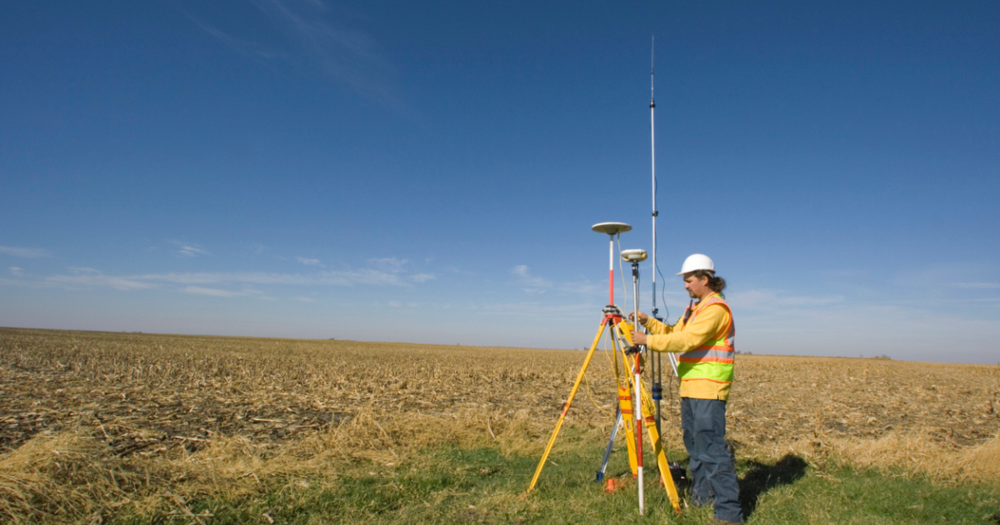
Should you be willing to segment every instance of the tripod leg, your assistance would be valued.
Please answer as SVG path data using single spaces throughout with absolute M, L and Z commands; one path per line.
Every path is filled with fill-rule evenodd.
M 623 422 L 623 416 L 620 407 L 616 411 L 615 423 L 599 470 L 597 471 L 596 478 L 597 483 L 601 482 L 605 474 L 606 470 L 617 434 L 619 428 Z
M 633 414 L 633 403 L 630 388 L 627 386 L 632 383 L 627 383 L 626 387 L 619 387 L 619 404 L 624 420 L 623 420 L 626 436 L 626 441 L 630 470 L 633 477 L 638 477 L 635 432 L 635 423 Z
M 651 441 L 653 445 L 653 452 L 656 459 L 662 481 L 675 513 L 680 514 L 680 499 L 669 467 L 669 463 L 662 448 L 661 434 L 655 425 L 651 425 L 647 424 L 647 430 Z M 650 414 L 653 402 L 643 388 L 641 404 L 645 408 L 644 413 Z M 646 416 L 647 423 L 651 423 L 651 416 Z
M 648 434 L 653 445 L 653 452 L 657 462 L 661 478 L 673 508 L 676 513 L 680 513 L 679 497 L 673 479 L 668 462 L 665 456 L 659 434 L 654 425 L 647 425 Z
M 636 448 L 636 429 L 634 411 L 637 405 L 633 398 L 633 377 L 631 373 L 632 367 L 628 363 L 624 350 L 625 345 L 623 341 L 628 341 L 622 328 L 623 322 L 617 325 L 611 332 L 612 341 L 616 360 L 620 354 L 625 367 L 625 386 L 619 385 L 619 405 L 624 417 L 624 425 L 630 470 L 633 478 L 638 477 L 638 456 Z
M 580 385 L 594 353 L 606 327 L 606 323 L 602 322 L 601 326 L 588 352 L 583 365 L 573 386 L 548 443 L 529 486 L 527 493 L 529 493 L 535 486 L 560 429 L 564 421 L 568 411 Z

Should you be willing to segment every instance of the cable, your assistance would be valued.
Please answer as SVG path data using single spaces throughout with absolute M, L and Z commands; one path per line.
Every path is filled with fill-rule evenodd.
M 622 303 L 625 307 L 621 309 L 623 313 L 627 311 L 627 307 L 628 303 L 627 298 L 627 286 L 624 273 L 621 253 L 620 240 L 620 234 L 617 235 L 618 245 L 618 249 L 619 257 L 618 257 L 620 269 L 620 274 L 623 284 L 623 292 L 624 298 Z
M 585 375 L 584 380 L 584 384 L 588 397 L 596 409 L 607 414 L 611 414 L 612 418 L 615 416 L 609 412 L 603 407 L 598 404 L 595 399 L 588 380 Z M 607 340 L 611 337 L 609 332 L 607 337 L 603 338 L 604 348 L 603 352 L 606 357 L 612 364 L 617 365 L 617 364 L 609 355 L 607 347 Z M 617 366 L 615 366 L 616 372 L 616 379 L 617 377 Z
M 669 320 L 669 308 L 666 304 L 665 297 L 665 278 L 659 268 L 657 263 L 655 270 L 660 276 L 662 285 L 661 288 L 661 303 L 665 311 L 663 318 L 665 320 Z

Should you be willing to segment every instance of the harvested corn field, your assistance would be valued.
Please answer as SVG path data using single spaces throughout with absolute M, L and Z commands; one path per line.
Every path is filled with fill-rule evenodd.
M 350 466 L 370 462 L 391 467 L 423 448 L 449 444 L 498 448 L 506 454 L 539 454 L 583 361 L 585 352 L 337 341 L 234 338 L 0 329 L 0 517 L 17 521 L 57 516 L 101 516 L 123 507 L 138 509 L 177 505 L 192 494 L 250 494 L 268 476 L 335 477 Z M 862 467 L 891 468 L 928 475 L 946 484 L 960 481 L 993 482 L 1000 477 L 1000 369 L 996 366 L 913 363 L 876 359 L 739 356 L 729 415 L 729 438 L 738 455 L 776 458 L 792 452 L 811 461 L 835 460 Z M 614 414 L 615 386 L 609 357 L 597 354 L 572 408 L 566 426 L 599 442 L 609 434 Z M 674 394 L 663 404 L 666 446 L 682 450 L 677 426 L 678 400 Z

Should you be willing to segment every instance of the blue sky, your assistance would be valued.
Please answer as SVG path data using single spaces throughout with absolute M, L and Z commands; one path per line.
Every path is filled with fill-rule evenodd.
M 0 326 L 577 348 L 589 345 L 607 299 L 607 238 L 589 230 L 596 222 L 619 221 L 634 225 L 621 247 L 651 249 L 649 89 L 650 41 L 655 34 L 659 262 L 671 322 L 688 302 L 676 273 L 687 254 L 707 253 L 728 282 L 741 351 L 772 354 L 889 356 L 907 360 L 997 363 L 1000 307 L 1000 6 L 997 2 L 500 2 L 334 2 L 323 0 L 250 0 L 225 2 L 24 2 L 4 5 L 0 31 Z M 641 304 L 650 306 L 650 264 L 643 263 Z

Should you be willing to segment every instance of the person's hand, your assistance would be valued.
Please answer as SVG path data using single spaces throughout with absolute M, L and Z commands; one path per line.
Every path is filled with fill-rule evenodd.
M 645 345 L 647 342 L 647 334 L 640 331 L 633 330 L 630 334 L 634 345 Z
M 645 313 L 641 312 L 631 312 L 628 316 L 629 320 L 635 321 L 637 316 L 639 323 L 644 325 L 648 321 L 648 317 Z

